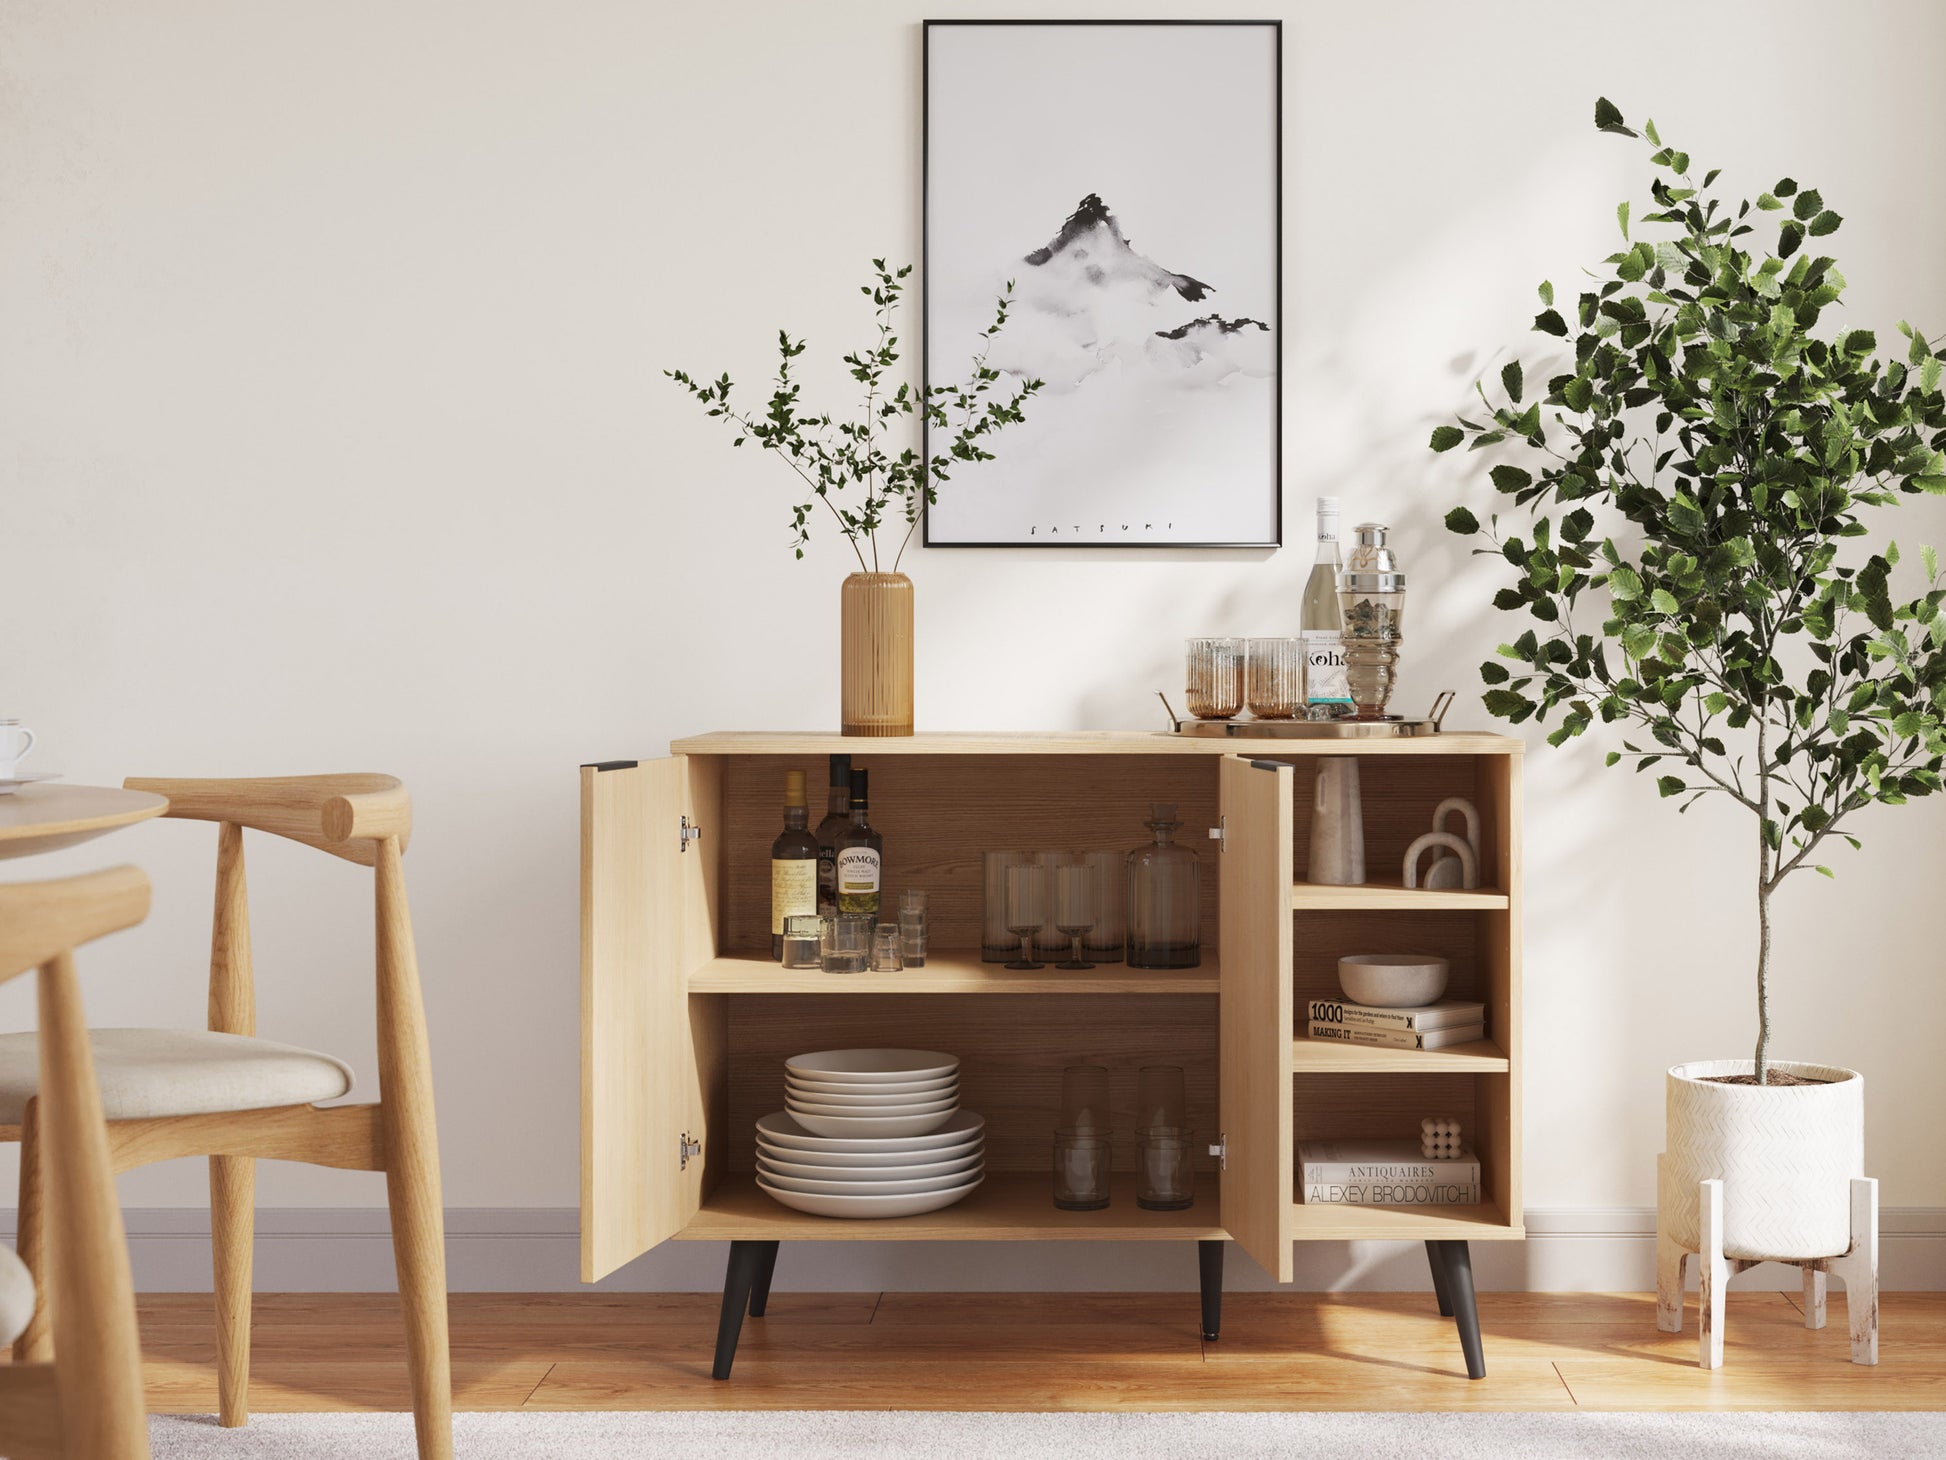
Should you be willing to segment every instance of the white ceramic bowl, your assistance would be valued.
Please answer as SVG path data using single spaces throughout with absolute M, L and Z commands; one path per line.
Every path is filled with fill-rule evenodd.
M 760 1189 L 784 1206 L 810 1214 L 851 1219 L 882 1219 L 918 1215 L 942 1209 L 956 1203 L 972 1193 L 981 1183 L 977 1180 L 960 1187 L 904 1195 L 848 1196 L 789 1191 L 773 1186 L 759 1175 L 756 1183 Z
M 868 1170 L 904 1168 L 912 1165 L 957 1162 L 983 1153 L 983 1136 L 976 1133 L 952 1136 L 952 1145 L 914 1149 L 915 1145 L 937 1138 L 930 1136 L 909 1140 L 870 1143 L 885 1148 L 876 1150 L 810 1149 L 777 1144 L 759 1133 L 756 1143 L 758 1154 L 766 1160 L 795 1164 L 822 1170 Z M 807 1136 L 819 1140 L 821 1147 L 856 1146 L 861 1142 L 831 1142 Z
M 786 1083 L 787 1100 L 841 1109 L 854 1108 L 863 1113 L 888 1107 L 907 1107 L 933 1104 L 941 1100 L 957 1100 L 956 1082 L 938 1089 L 918 1092 L 875 1095 L 850 1095 L 829 1093 L 817 1087 L 802 1087 Z
M 821 1079 L 786 1073 L 786 1087 L 806 1093 L 817 1091 L 851 1095 L 914 1094 L 950 1088 L 957 1084 L 957 1073 L 924 1080 L 875 1083 Z
M 798 1178 L 770 1170 L 760 1165 L 758 1175 L 765 1185 L 793 1192 L 842 1196 L 897 1196 L 959 1188 L 981 1178 L 978 1168 L 937 1177 L 904 1180 L 858 1181 Z
M 894 1117 L 831 1116 L 798 1109 L 791 1110 L 791 1118 L 807 1130 L 833 1139 L 894 1138 L 920 1136 L 936 1132 L 953 1120 L 957 1109 L 949 1108 L 932 1113 L 919 1113 Z
M 945 1122 L 922 1133 L 861 1132 L 851 1131 L 836 1135 L 817 1132 L 782 1111 L 766 1115 L 755 1122 L 759 1141 L 785 1148 L 814 1152 L 868 1154 L 904 1154 L 916 1151 L 943 1151 L 977 1137 L 984 1127 L 984 1118 L 978 1113 L 962 1109 L 951 1114 Z
M 787 1073 L 802 1079 L 832 1078 L 845 1083 L 879 1084 L 926 1081 L 957 1073 L 959 1058 L 943 1052 L 900 1049 L 852 1049 L 824 1051 L 795 1056 L 785 1062 Z
M 1338 965 L 1340 988 L 1350 1002 L 1380 1007 L 1423 1007 L 1439 1000 L 1447 988 L 1450 966 L 1445 958 L 1407 954 L 1364 954 L 1341 957 Z
M 758 1170 L 814 1181 L 897 1181 L 930 1179 L 975 1169 L 982 1164 L 984 1150 L 977 1144 L 960 1155 L 934 1162 L 918 1162 L 912 1158 L 903 1158 L 908 1164 L 876 1164 L 876 1157 L 856 1157 L 852 1159 L 875 1164 L 840 1164 L 835 1159 L 828 1163 L 791 1159 L 804 1153 L 790 1152 L 776 1153 L 759 1146 Z

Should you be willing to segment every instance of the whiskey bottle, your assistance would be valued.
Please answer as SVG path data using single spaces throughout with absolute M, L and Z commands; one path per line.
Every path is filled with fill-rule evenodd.
M 771 957 L 781 961 L 785 919 L 790 916 L 815 913 L 817 906 L 817 874 L 821 850 L 819 840 L 807 830 L 808 818 L 804 771 L 787 770 L 784 809 L 785 828 L 771 846 Z
M 836 872 L 837 912 L 861 914 L 877 918 L 880 908 L 883 862 L 883 838 L 868 823 L 868 771 L 854 768 L 850 773 L 850 814 L 848 824 L 836 839 Z
M 836 880 L 836 840 L 850 824 L 851 755 L 833 753 L 829 758 L 829 785 L 827 813 L 817 826 L 816 837 L 820 847 L 817 874 L 817 912 L 824 917 L 834 916 L 837 911 Z

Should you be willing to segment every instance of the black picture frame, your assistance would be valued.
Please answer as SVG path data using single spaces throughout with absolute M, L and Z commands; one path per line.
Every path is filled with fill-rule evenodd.
M 1273 328 L 1275 332 L 1271 399 L 1272 425 L 1271 535 L 1265 540 L 1229 541 L 1092 541 L 1080 540 L 1014 541 L 938 540 L 934 535 L 930 508 L 922 510 L 922 545 L 928 548 L 1187 549 L 1274 550 L 1283 547 L 1283 379 L 1285 358 L 1283 304 L 1283 24 L 1281 18 L 1181 19 L 1035 18 L 925 19 L 922 23 L 921 361 L 922 385 L 930 391 L 930 345 L 932 333 L 931 209 L 932 189 L 932 36 L 935 28 L 1001 27 L 1111 27 L 1148 28 L 1195 27 L 1263 27 L 1270 30 L 1273 56 L 1272 137 L 1273 202 Z M 932 423 L 922 420 L 922 450 L 930 457 Z M 1005 450 L 1004 436 L 996 450 Z

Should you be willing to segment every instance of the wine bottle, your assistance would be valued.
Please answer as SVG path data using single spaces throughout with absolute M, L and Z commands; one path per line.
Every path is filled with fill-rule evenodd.
M 786 772 L 784 819 L 786 828 L 773 842 L 771 850 L 771 935 L 772 959 L 781 960 L 785 920 L 788 916 L 811 914 L 817 911 L 817 872 L 821 851 L 819 840 L 807 830 L 808 814 L 804 771 L 792 770 Z
M 1334 719 L 1350 714 L 1352 707 L 1344 655 L 1341 606 L 1338 591 L 1339 557 L 1339 500 L 1335 497 L 1319 497 L 1317 505 L 1317 545 L 1315 561 L 1302 598 L 1300 628 L 1306 659 L 1306 712 L 1309 719 Z
M 837 912 L 836 878 L 836 840 L 850 823 L 851 755 L 833 753 L 829 758 L 829 785 L 827 813 L 816 828 L 816 837 L 820 846 L 817 874 L 817 912 L 827 918 Z
M 879 914 L 883 866 L 883 837 L 868 824 L 868 771 L 854 768 L 850 773 L 850 814 L 848 824 L 836 839 L 836 875 L 837 909 L 840 913 L 864 914 L 876 919 Z

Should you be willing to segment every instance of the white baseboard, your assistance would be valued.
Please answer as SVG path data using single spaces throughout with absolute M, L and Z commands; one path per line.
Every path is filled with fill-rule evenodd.
M 906 1243 L 857 1241 L 787 1244 L 774 1279 L 780 1291 L 1005 1291 L 1194 1290 L 1198 1271 L 1190 1243 Z M 1475 1279 L 1482 1290 L 1647 1291 L 1654 1286 L 1654 1209 L 1529 1210 L 1525 1243 L 1481 1242 L 1472 1246 Z M 279 1208 L 258 1212 L 255 1281 L 260 1291 L 375 1291 L 394 1285 L 388 1221 L 384 1208 Z M 453 1291 L 579 1291 L 578 1218 L 573 1208 L 474 1208 L 447 1212 L 449 1284 Z M 211 1282 L 208 1213 L 201 1209 L 149 1208 L 124 1213 L 138 1289 L 148 1291 L 207 1291 Z M 1295 1287 L 1301 1290 L 1422 1290 L 1430 1286 L 1425 1258 L 1418 1243 L 1299 1243 Z M 1882 1285 L 1889 1290 L 1946 1291 L 1946 1208 L 1887 1208 L 1881 1214 Z M 598 1285 L 608 1291 L 712 1291 L 722 1284 L 725 1243 L 667 1243 Z M 1276 1287 L 1249 1258 L 1232 1248 L 1225 1286 L 1238 1292 Z M 1737 1280 L 1739 1287 L 1796 1289 L 1796 1270 L 1768 1264 Z M 14 1213 L 0 1210 L 0 1232 L 11 1238 Z

